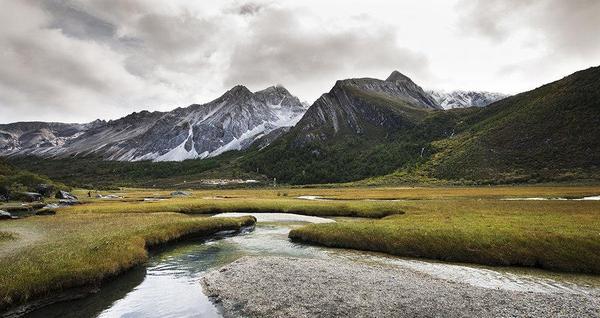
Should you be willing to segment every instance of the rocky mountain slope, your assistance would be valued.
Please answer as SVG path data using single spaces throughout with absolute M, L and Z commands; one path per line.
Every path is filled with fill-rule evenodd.
M 459 90 L 450 92 L 438 90 L 428 90 L 427 92 L 435 101 L 439 105 L 444 109 L 464 108 L 471 107 L 483 107 L 509 96 L 505 94 L 480 91 L 465 91 Z
M 398 89 L 387 80 L 361 79 L 338 81 L 332 90 L 314 103 L 300 122 L 287 133 L 267 147 L 246 156 L 245 167 L 291 183 L 317 183 L 351 181 L 393 172 L 390 176 L 398 182 L 428 182 L 438 180 L 483 183 L 530 182 L 600 179 L 600 105 L 600 67 L 594 67 L 571 75 L 563 79 L 534 90 L 503 99 L 485 107 L 474 107 L 441 111 L 426 97 L 422 98 L 420 87 L 403 77 L 393 73 L 391 79 L 402 78 L 400 82 L 392 80 Z
M 445 113 L 426 92 L 407 77 L 394 71 L 386 80 L 363 78 L 338 81 L 330 91 L 319 98 L 309 109 L 301 120 L 292 129 L 263 150 L 247 156 L 245 163 L 247 169 L 261 172 L 294 183 L 332 182 L 345 181 L 375 175 L 388 173 L 408 162 L 412 162 L 421 158 L 423 145 L 433 136 L 442 136 L 449 130 L 446 123 L 440 123 L 435 119 L 426 119 L 436 113 Z M 421 126 L 425 120 L 427 125 L 436 126 L 425 132 Z
M 213 157 L 226 151 L 244 149 L 257 139 L 279 128 L 293 126 L 302 116 L 306 110 L 305 106 L 283 87 L 275 86 L 253 93 L 243 86 L 236 86 L 219 98 L 206 104 L 179 108 L 167 113 L 141 111 L 113 121 L 97 121 L 87 124 L 70 124 L 31 122 L 0 125 L 0 155 L 6 156 L 19 155 L 31 155 L 45 157 L 95 156 L 110 160 L 129 161 L 151 160 L 156 161 L 178 161 L 189 159 Z
M 79 174 L 93 181 L 97 175 L 94 167 L 102 166 L 108 175 L 129 163 L 128 180 L 134 182 L 141 176 L 168 178 L 177 175 L 176 182 L 188 180 L 190 168 L 197 175 L 221 176 L 232 171 L 237 175 L 252 174 L 252 178 L 276 178 L 281 182 L 297 184 L 352 181 L 364 179 L 369 183 L 389 184 L 430 182 L 475 183 L 549 182 L 572 180 L 600 180 L 600 103 L 600 67 L 594 67 L 574 74 L 534 90 L 499 100 L 485 107 L 473 107 L 444 110 L 433 97 L 406 76 L 394 71 L 386 80 L 366 78 L 337 81 L 332 90 L 323 95 L 308 109 L 280 86 L 253 93 L 242 86 L 237 86 L 213 102 L 177 109 L 167 113 L 151 112 L 135 113 L 115 121 L 98 121 L 87 124 L 23 123 L 0 125 L 0 155 L 34 155 L 43 157 L 72 158 L 59 160 L 12 158 L 10 163 L 34 172 L 49 174 L 54 170 L 66 172 L 58 181 L 66 182 L 73 166 L 80 168 Z M 86 164 L 99 158 L 126 161 L 154 160 L 164 161 L 214 157 L 209 160 L 186 161 L 187 166 L 168 163 L 102 161 L 102 165 Z M 240 153 L 219 154 L 231 149 L 246 149 Z

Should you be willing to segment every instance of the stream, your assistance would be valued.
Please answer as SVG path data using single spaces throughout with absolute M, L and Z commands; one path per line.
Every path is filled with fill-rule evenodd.
M 404 267 L 443 279 L 488 288 L 548 293 L 598 294 L 600 277 L 591 276 L 553 273 L 534 269 L 502 268 L 445 263 L 387 256 L 383 254 L 301 245 L 288 240 L 288 232 L 293 228 L 311 222 L 360 222 L 360 219 L 346 218 L 320 218 L 289 214 L 261 213 L 254 215 L 259 219 L 255 228 L 235 235 L 222 234 L 207 240 L 190 240 L 152 251 L 148 264 L 136 268 L 103 285 L 99 291 L 81 299 L 53 304 L 33 312 L 25 317 L 183 317 L 222 317 L 217 306 L 203 293 L 200 281 L 205 274 L 244 256 L 284 256 L 327 259 L 339 259 Z

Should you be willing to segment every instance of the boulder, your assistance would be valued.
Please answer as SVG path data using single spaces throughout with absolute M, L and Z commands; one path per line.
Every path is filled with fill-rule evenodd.
M 8 212 L 1 210 L 0 211 L 0 220 L 13 219 L 14 217 Z
M 65 191 L 59 190 L 56 194 L 55 198 L 58 199 L 69 200 L 74 201 L 72 200 L 77 201 L 78 199 L 78 198 L 70 193 Z
M 180 191 L 175 191 L 171 193 L 171 196 L 190 196 L 191 194 L 190 192 Z
M 74 199 L 75 200 L 66 199 L 63 199 L 59 200 L 59 205 L 73 205 L 80 204 L 80 202 L 78 200 Z
M 39 193 L 45 197 L 50 197 L 55 190 L 55 188 L 53 185 L 47 184 L 39 184 L 35 187 L 35 191 L 38 193 Z

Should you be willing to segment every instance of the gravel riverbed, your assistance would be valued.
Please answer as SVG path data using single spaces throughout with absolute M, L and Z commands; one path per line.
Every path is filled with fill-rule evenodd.
M 594 292 L 588 294 L 523 292 L 479 287 L 438 278 L 400 266 L 387 266 L 341 259 L 315 259 L 284 257 L 262 257 L 244 257 L 216 271 L 210 273 L 203 278 L 204 291 L 221 307 L 225 317 L 600 317 L 600 293 Z

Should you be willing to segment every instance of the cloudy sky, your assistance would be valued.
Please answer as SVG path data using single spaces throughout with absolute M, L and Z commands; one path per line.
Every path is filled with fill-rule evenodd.
M 356 77 L 384 78 L 393 70 L 397 69 L 425 88 L 485 90 L 512 93 L 528 90 L 581 69 L 600 64 L 600 42 L 597 37 L 600 29 L 600 0 L 429 0 L 425 1 L 273 0 L 238 1 L 156 0 L 0 0 L 0 123 L 37 120 L 72 122 L 87 122 L 97 118 L 110 119 L 143 109 L 163 111 L 216 98 L 233 85 L 242 84 L 255 91 L 274 84 L 281 84 L 303 100 L 311 102 L 330 89 L 337 79 Z

